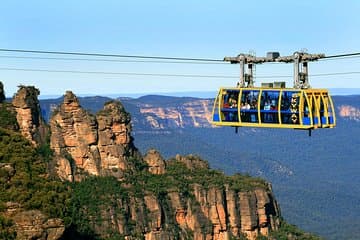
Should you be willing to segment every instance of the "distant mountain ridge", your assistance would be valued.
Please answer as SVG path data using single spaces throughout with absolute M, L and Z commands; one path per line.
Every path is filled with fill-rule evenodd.
M 213 99 L 208 99 L 188 97 L 176 97 L 156 95 L 148 95 L 137 98 L 119 98 L 126 108 L 131 114 L 135 131 L 168 130 L 174 130 L 194 127 L 197 128 L 212 128 L 211 122 L 213 103 Z M 337 116 L 339 120 L 354 120 L 359 121 L 360 117 L 360 95 L 352 95 L 350 96 L 334 96 L 333 98 Z M 111 100 L 111 98 L 96 96 L 90 97 L 79 97 L 80 102 L 85 109 L 95 112 L 101 109 L 104 103 Z M 57 99 L 52 99 L 40 100 L 41 107 L 44 118 L 48 120 L 52 110 L 62 101 L 62 97 Z
M 164 96 L 177 97 L 182 97 L 205 98 L 213 98 L 217 95 L 217 90 L 212 91 L 198 91 L 176 92 L 155 92 L 147 93 L 143 92 L 133 93 L 105 93 L 100 95 L 102 96 L 115 99 L 116 98 L 138 98 L 143 96 L 154 95 Z M 355 95 L 360 95 L 360 88 L 329 88 L 330 94 L 334 96 Z M 42 94 L 39 97 L 40 100 L 51 99 L 55 99 L 61 97 L 61 95 Z M 93 96 L 98 95 L 98 93 L 94 94 L 95 93 L 87 93 L 85 94 L 77 94 L 78 97 L 89 97 Z
M 323 129 L 314 131 L 313 135 L 310 139 L 305 132 L 292 130 L 282 130 L 247 128 L 241 128 L 238 135 L 234 135 L 234 130 L 230 128 L 212 128 L 205 114 L 199 115 L 192 115 L 192 111 L 210 111 L 213 99 L 201 99 L 151 95 L 139 98 L 120 98 L 121 102 L 132 115 L 135 141 L 141 152 L 153 147 L 161 150 L 165 157 L 170 157 L 179 152 L 183 154 L 195 153 L 209 159 L 210 165 L 229 173 L 236 171 L 247 172 L 252 175 L 264 177 L 274 183 L 275 192 L 279 197 L 282 204 L 282 212 L 288 219 L 296 219 L 296 223 L 307 230 L 316 232 L 330 239 L 338 239 L 344 236 L 348 239 L 357 239 L 356 226 L 348 223 L 360 218 L 352 214 L 359 211 L 360 201 L 360 188 L 355 184 L 360 181 L 357 173 L 360 169 L 358 163 L 360 144 L 358 137 L 360 133 L 359 121 L 360 95 L 333 96 L 337 119 L 337 127 L 333 129 Z M 83 107 L 95 112 L 100 104 L 112 99 L 103 97 L 79 98 Z M 195 120 L 202 123 L 197 127 L 192 116 L 196 116 Z M 295 203 L 300 209 L 292 209 Z M 192 105 L 191 112 L 186 104 Z M 208 101 L 204 108 L 204 100 Z M 328 209 L 336 209 L 335 213 Z

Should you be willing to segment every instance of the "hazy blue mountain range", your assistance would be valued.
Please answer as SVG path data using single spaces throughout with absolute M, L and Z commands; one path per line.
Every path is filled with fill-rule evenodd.
M 213 168 L 220 169 L 227 173 L 241 172 L 256 176 L 264 177 L 273 184 L 274 191 L 281 205 L 282 213 L 288 221 L 299 226 L 304 230 L 315 232 L 329 239 L 356 239 L 360 234 L 360 164 L 359 160 L 360 146 L 360 95 L 333 97 L 338 118 L 337 127 L 333 129 L 323 129 L 314 131 L 311 138 L 306 131 L 245 128 L 239 129 L 239 134 L 235 134 L 233 128 L 213 128 L 207 121 L 213 100 L 185 97 L 175 97 L 153 95 L 137 98 L 120 98 L 126 109 L 131 113 L 134 126 L 135 144 L 143 152 L 152 147 L 158 148 L 166 158 L 178 154 L 197 154 L 208 160 Z M 96 111 L 103 107 L 103 103 L 111 99 L 106 97 L 85 97 L 80 99 L 82 106 L 90 111 Z M 46 118 L 50 117 L 51 111 L 62 99 L 55 99 L 41 100 L 41 107 Z

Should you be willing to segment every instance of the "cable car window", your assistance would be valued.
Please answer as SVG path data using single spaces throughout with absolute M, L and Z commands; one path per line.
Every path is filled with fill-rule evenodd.
M 238 108 L 239 90 L 226 90 L 223 94 L 222 106 L 221 110 L 223 118 L 222 119 L 223 121 L 232 122 L 238 122 Z
M 242 91 L 241 100 L 241 104 L 240 108 L 241 116 L 241 121 L 244 122 L 258 123 L 259 122 L 258 115 L 258 109 L 259 90 L 244 90 Z
M 262 123 L 279 123 L 278 116 L 278 107 L 279 95 L 279 91 L 268 91 L 264 90 L 262 92 L 260 104 L 261 120 Z

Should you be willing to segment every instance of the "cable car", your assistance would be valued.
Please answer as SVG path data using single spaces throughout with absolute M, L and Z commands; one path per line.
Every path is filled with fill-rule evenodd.
M 328 90 L 324 89 L 312 89 L 309 84 L 308 77 L 308 62 L 317 60 L 325 55 L 321 54 L 314 54 L 300 53 L 296 52 L 293 56 L 280 57 L 278 53 L 268 53 L 266 57 L 259 58 L 249 55 L 241 54 L 237 57 L 233 58 L 225 58 L 224 60 L 233 63 L 240 63 L 240 80 L 237 87 L 221 88 L 220 89 L 214 103 L 212 118 L 212 124 L 219 126 L 229 126 L 236 127 L 236 132 L 238 127 L 257 127 L 276 128 L 299 129 L 309 130 L 309 135 L 311 135 L 311 130 L 321 128 L 332 128 L 336 126 L 336 119 L 333 102 Z M 285 88 L 285 82 L 262 83 L 261 87 L 254 87 L 253 76 L 253 64 L 265 62 L 294 62 L 294 88 Z M 248 68 L 248 73 L 244 73 L 246 65 Z

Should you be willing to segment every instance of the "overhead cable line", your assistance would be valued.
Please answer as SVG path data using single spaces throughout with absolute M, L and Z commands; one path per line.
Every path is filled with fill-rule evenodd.
M 344 60 L 358 58 L 360 58 L 360 55 L 355 55 L 353 56 L 343 57 L 329 58 L 325 58 L 319 59 L 317 60 L 322 62 L 325 61 L 331 61 Z
M 25 53 L 46 54 L 67 55 L 89 56 L 96 57 L 104 57 L 125 58 L 147 59 L 169 60 L 182 61 L 194 61 L 213 62 L 223 62 L 223 60 L 221 59 L 196 58 L 191 58 L 173 57 L 155 56 L 133 55 L 110 54 L 98 53 L 75 52 L 51 51 L 35 50 L 13 49 L 0 49 L 0 52 L 8 52 Z
M 50 60 L 54 60 L 75 61 L 84 61 L 105 62 L 111 62 L 132 63 L 152 63 L 179 64 L 224 64 L 228 65 L 227 63 L 223 62 L 212 62 L 192 61 L 167 61 L 161 60 L 163 61 L 157 60 L 159 61 L 153 60 L 126 60 L 114 59 L 110 59 L 82 58 L 70 58 L 50 57 L 36 57 L 20 56 L 0 55 L 0 58 L 19 59 L 29 59 Z
M 323 59 L 335 58 L 348 57 L 356 56 L 360 56 L 360 52 L 357 52 L 355 53 L 340 54 L 336 55 L 329 55 L 322 58 Z
M 236 76 L 230 76 L 212 75 L 208 75 L 186 74 L 177 74 L 155 73 L 146 73 L 124 72 L 115 72 L 93 71 L 84 71 L 64 70 L 60 70 L 42 69 L 38 69 L 18 68 L 0 68 L 0 70 L 18 71 L 37 72 L 59 73 L 64 73 L 85 74 L 92 74 L 113 75 L 119 75 L 140 76 L 148 76 L 169 77 L 190 77 L 195 78 L 193 77 L 204 78 L 239 78 Z
M 4 55 L 0 55 L 0 58 L 17 59 L 22 59 L 45 60 L 49 60 L 72 61 L 78 61 L 101 62 L 106 62 L 129 63 L 138 63 L 171 64 L 184 64 L 207 65 L 228 65 L 228 63 L 224 62 L 213 62 L 191 61 L 176 61 L 154 60 L 123 60 L 119 59 L 89 58 L 75 58 L 63 57 L 65 58 L 57 57 L 46 57 L 24 56 L 18 56 Z M 331 61 L 345 59 L 356 58 L 360 58 L 360 56 L 358 55 L 353 55 L 355 56 L 343 57 L 320 59 L 317 60 L 319 61 Z M 276 64 L 281 64 L 278 62 L 268 62 L 267 65 Z
M 127 58 L 150 59 L 166 60 L 187 61 L 194 61 L 215 62 L 223 62 L 223 59 L 196 58 L 173 57 L 157 56 L 134 55 L 111 54 L 100 53 L 78 52 L 56 51 L 35 50 L 17 49 L 10 49 L 2 48 L 1 47 L 0 52 L 11 52 L 24 53 L 45 54 L 68 55 L 88 56 L 97 57 L 108 57 Z M 329 55 L 322 58 L 321 59 L 339 58 L 344 57 L 360 56 L 360 52 L 356 52 L 354 53 L 350 53 L 333 55 Z
M 210 75 L 188 74 L 178 74 L 156 73 L 147 73 L 125 72 L 116 72 L 94 71 L 86 71 L 64 70 L 38 69 L 30 68 L 12 68 L 0 67 L 0 70 L 9 71 L 16 71 L 37 72 L 60 73 L 86 74 L 92 74 L 113 75 L 117 75 L 140 76 L 146 76 L 169 77 L 178 77 L 201 78 L 238 78 L 238 76 L 222 75 Z M 360 74 L 360 71 L 353 71 L 351 72 L 344 72 L 324 73 L 314 74 L 308 75 L 314 77 L 324 76 L 341 75 L 347 75 Z M 275 76 L 257 76 L 257 78 L 291 78 L 293 75 L 277 75 L 279 76 L 273 75 Z

